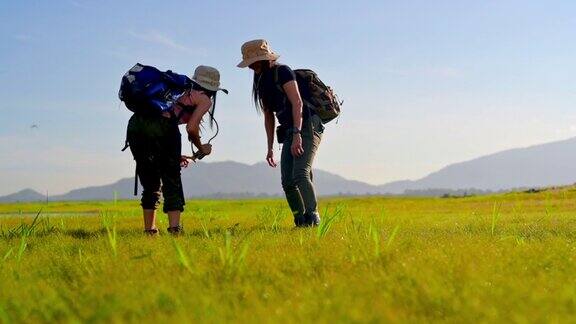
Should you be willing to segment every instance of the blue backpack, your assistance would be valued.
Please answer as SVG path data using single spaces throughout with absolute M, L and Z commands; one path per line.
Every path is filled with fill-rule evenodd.
M 122 77 L 119 93 L 119 99 L 124 102 L 127 108 L 131 111 L 138 114 L 154 116 L 159 116 L 164 112 L 169 110 L 172 106 L 183 94 L 187 90 L 191 89 L 192 85 L 192 80 L 186 76 L 169 71 L 163 72 L 154 67 L 138 63 Z

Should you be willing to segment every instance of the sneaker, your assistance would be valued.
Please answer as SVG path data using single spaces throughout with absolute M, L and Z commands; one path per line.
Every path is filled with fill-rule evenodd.
M 144 230 L 144 233 L 149 236 L 158 236 L 159 234 L 159 230 L 156 228 L 152 228 L 154 229 L 148 229 Z
M 305 226 L 313 226 L 311 227 L 318 226 L 320 223 L 321 219 L 318 212 L 314 212 L 305 215 Z
M 168 233 L 172 234 L 173 235 L 179 235 L 183 234 L 183 227 L 181 225 L 177 225 L 179 226 L 169 227 L 167 229 Z

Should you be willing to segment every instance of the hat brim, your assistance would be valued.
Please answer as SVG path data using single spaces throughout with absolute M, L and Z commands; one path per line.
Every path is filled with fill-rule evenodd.
M 236 66 L 240 68 L 245 68 L 254 63 L 259 61 L 268 60 L 276 60 L 281 56 L 277 54 L 267 54 L 259 56 L 258 56 L 243 60 Z
M 222 90 L 222 88 L 212 86 L 204 82 L 198 80 L 194 78 L 190 79 L 195 83 L 199 85 L 203 88 L 210 91 L 215 91 Z

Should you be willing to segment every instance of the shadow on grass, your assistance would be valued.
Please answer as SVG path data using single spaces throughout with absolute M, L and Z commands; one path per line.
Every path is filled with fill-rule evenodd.
M 106 233 L 105 229 L 101 229 L 94 231 L 90 231 L 83 229 L 74 229 L 70 230 L 65 230 L 63 233 L 68 236 L 70 236 L 76 239 L 88 239 L 95 238 Z
M 237 224 L 233 225 L 235 226 L 225 227 L 226 226 L 201 229 L 203 228 L 185 229 L 183 237 L 193 237 L 204 238 L 215 237 L 224 235 L 228 232 L 233 236 L 245 236 L 257 232 L 274 233 L 272 234 L 288 233 L 293 231 L 297 228 L 291 227 L 280 227 L 272 229 L 269 226 L 259 225 L 247 227 L 242 227 Z M 44 237 L 52 235 L 65 235 L 80 240 L 87 240 L 105 237 L 107 233 L 105 228 L 101 228 L 90 230 L 80 228 L 60 230 L 62 229 L 53 228 L 47 232 L 34 233 L 34 237 Z M 120 229 L 116 231 L 118 236 L 130 237 L 147 236 L 142 230 L 134 228 L 136 229 Z M 166 231 L 161 231 L 161 235 L 167 235 Z
M 62 234 L 78 239 L 84 240 L 96 238 L 108 235 L 107 234 L 106 229 L 102 228 L 94 230 L 89 230 L 78 228 L 80 229 L 74 229 L 66 230 L 62 231 Z M 119 236 L 137 236 L 144 235 L 142 232 L 134 229 L 124 229 L 116 231 Z
M 231 236 L 245 236 L 257 232 L 271 233 L 274 234 L 289 233 L 299 229 L 293 226 L 287 227 L 281 226 L 283 227 L 270 228 L 270 226 L 264 225 L 260 225 L 262 224 L 246 227 L 241 227 L 238 223 L 234 225 L 229 227 L 221 226 L 223 227 L 201 228 L 195 228 L 191 230 L 185 229 L 185 236 L 189 236 L 205 238 L 209 237 L 225 235 L 228 231 Z

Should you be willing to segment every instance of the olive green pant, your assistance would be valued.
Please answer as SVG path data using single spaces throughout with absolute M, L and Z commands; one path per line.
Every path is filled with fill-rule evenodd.
M 293 138 L 293 134 L 287 134 L 286 138 L 283 143 L 281 158 L 281 177 L 282 185 L 286 198 L 294 217 L 298 217 L 312 213 L 317 212 L 317 200 L 313 182 L 312 167 L 315 155 L 320 144 L 324 128 L 319 117 L 313 115 L 302 124 L 302 145 L 304 150 L 304 154 L 298 157 L 294 157 L 291 152 L 291 147 Z
M 141 201 L 141 206 L 145 209 L 157 209 L 162 191 L 164 200 L 163 212 L 176 211 L 182 211 L 185 204 L 181 176 L 180 158 L 181 154 L 181 135 L 175 120 L 163 117 L 148 117 L 134 114 L 128 123 L 127 140 L 136 163 L 136 171 L 143 189 Z

